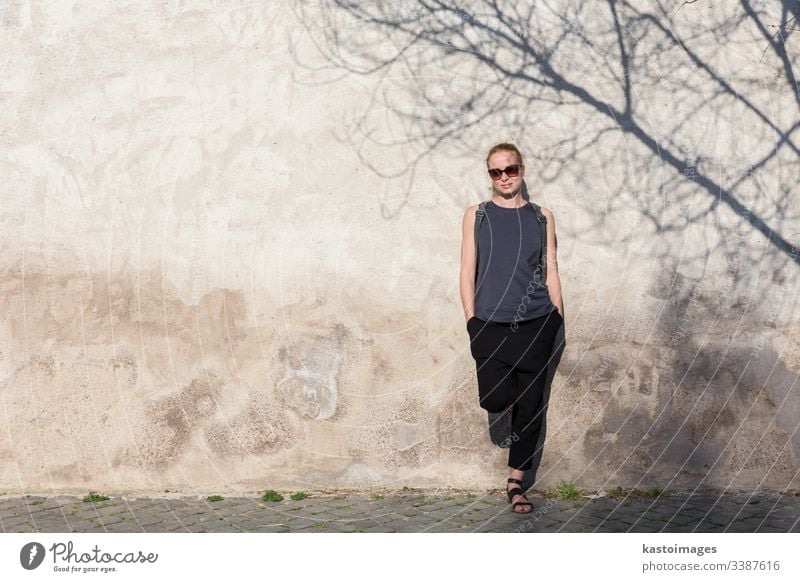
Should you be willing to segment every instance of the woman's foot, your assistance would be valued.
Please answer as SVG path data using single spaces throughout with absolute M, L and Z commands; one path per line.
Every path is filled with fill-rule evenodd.
M 523 489 L 520 488 L 525 471 L 513 470 L 507 484 L 507 494 L 509 501 L 512 505 L 512 510 L 516 513 L 531 513 L 533 510 L 533 504 L 525 497 Z

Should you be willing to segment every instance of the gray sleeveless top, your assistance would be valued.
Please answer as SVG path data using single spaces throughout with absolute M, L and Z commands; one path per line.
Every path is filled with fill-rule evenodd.
M 490 200 L 486 206 L 486 214 L 480 226 L 478 237 L 479 260 L 475 296 L 475 314 L 480 320 L 507 323 L 527 321 L 543 316 L 556 309 L 550 298 L 545 282 L 541 278 L 538 266 L 541 248 L 540 227 L 533 209 L 529 203 L 520 208 L 502 208 Z

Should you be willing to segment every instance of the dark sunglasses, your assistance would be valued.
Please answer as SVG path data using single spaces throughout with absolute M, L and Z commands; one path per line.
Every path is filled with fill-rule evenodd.
M 507 167 L 503 169 L 489 169 L 488 172 L 493 181 L 499 180 L 504 172 L 509 178 L 513 178 L 519 176 L 520 164 L 515 164 Z

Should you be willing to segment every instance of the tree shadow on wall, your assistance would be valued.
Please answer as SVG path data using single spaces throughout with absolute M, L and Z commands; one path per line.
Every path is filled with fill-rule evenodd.
M 399 203 L 384 202 L 383 211 L 387 219 L 399 213 L 415 189 L 415 179 L 425 163 L 435 160 L 481 161 L 483 151 L 498 141 L 513 141 L 523 145 L 532 187 L 552 185 L 567 194 L 584 213 L 591 226 L 571 227 L 570 219 L 559 221 L 560 236 L 602 246 L 626 246 L 664 268 L 658 290 L 675 315 L 662 324 L 676 345 L 684 345 L 680 334 L 680 314 L 709 297 L 709 312 L 732 305 L 737 297 L 758 284 L 783 286 L 800 262 L 800 225 L 797 204 L 793 204 L 800 163 L 800 87 L 797 80 L 797 55 L 789 49 L 800 24 L 800 1 L 708 0 L 681 3 L 606 0 L 601 2 L 516 2 L 477 0 L 453 3 L 434 0 L 356 2 L 351 0 L 295 1 L 297 16 L 333 71 L 375 78 L 374 93 L 358 121 L 339 136 L 358 153 L 365 167 L 388 179 L 405 178 L 404 198 Z M 723 257 L 732 276 L 714 283 L 727 289 L 709 289 L 707 271 L 712 253 Z M 402 169 L 388 172 L 381 161 L 389 153 Z M 443 183 L 442 192 L 470 191 L 462 184 Z M 451 202 L 462 209 L 470 200 L 452 194 Z M 712 304 L 717 299 L 731 297 L 731 305 Z
M 684 266 L 702 267 L 712 252 L 721 252 L 731 261 L 760 263 L 772 274 L 800 261 L 798 215 L 790 203 L 800 165 L 798 137 L 800 102 L 795 60 L 788 48 L 800 7 L 798 1 L 733 3 L 707 0 L 683 4 L 613 0 L 602 2 L 524 2 L 411 0 L 364 2 L 348 0 L 295 0 L 296 16 L 334 71 L 379 78 L 369 106 L 342 137 L 358 152 L 364 165 L 383 178 L 405 178 L 405 198 L 399 203 L 383 203 L 384 217 L 398 214 L 412 191 L 420 165 L 432 158 L 474 160 L 501 135 L 522 144 L 541 182 L 569 189 L 594 225 L 570 232 L 567 220 L 562 226 L 573 238 L 591 240 L 601 233 L 603 245 L 641 244 L 641 230 L 614 229 L 612 219 L 634 211 L 654 232 L 651 249 L 638 249 L 657 259 L 679 256 Z M 684 230 L 695 223 L 717 234 L 681 243 L 660 234 Z M 387 171 L 381 161 L 387 154 L 404 159 L 396 172 Z M 761 245 L 742 243 L 753 230 L 760 234 Z M 468 201 L 457 195 L 452 200 L 462 207 Z M 719 206 L 730 210 L 720 218 Z

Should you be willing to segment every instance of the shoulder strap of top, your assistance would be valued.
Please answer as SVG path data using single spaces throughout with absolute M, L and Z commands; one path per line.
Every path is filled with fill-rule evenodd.
M 489 201 L 482 201 L 476 209 L 474 225 L 474 244 L 476 259 L 475 278 L 477 281 L 478 271 L 478 259 L 479 255 L 478 250 L 478 235 L 480 226 L 486 212 L 486 206 Z
M 547 220 L 540 208 L 536 203 L 529 201 L 535 213 L 540 226 L 541 242 L 541 250 L 539 264 L 543 283 L 546 284 L 547 278 L 547 227 L 546 229 Z

